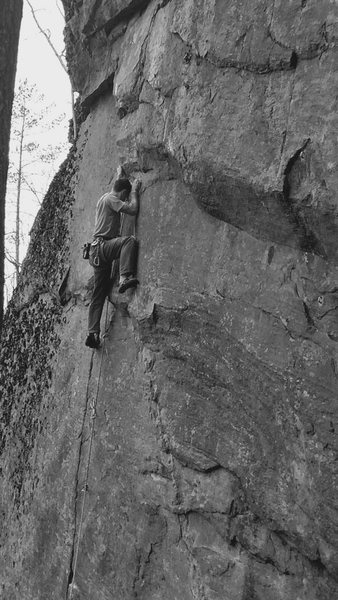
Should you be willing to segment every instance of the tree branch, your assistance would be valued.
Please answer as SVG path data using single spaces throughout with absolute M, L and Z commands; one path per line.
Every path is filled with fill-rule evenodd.
M 69 75 L 66 63 L 63 60 L 61 56 L 56 49 L 52 41 L 51 42 L 51 37 L 43 28 L 40 24 L 37 18 L 33 7 L 30 0 L 25 0 L 29 6 L 34 20 L 39 30 L 43 35 L 56 57 L 64 71 Z M 71 96 L 72 114 L 73 120 L 74 140 L 77 136 L 77 126 L 74 105 L 74 91 L 73 86 L 71 81 Z
M 24 182 L 27 186 L 30 191 L 32 192 L 40 206 L 41 206 L 41 201 L 36 190 L 30 183 L 27 178 L 23 175 L 22 174 L 22 178 Z
M 6 260 L 11 264 L 17 269 L 20 268 L 21 264 L 17 262 L 14 258 L 10 257 L 6 251 L 5 254 L 5 260 Z
M 56 5 L 60 14 L 61 14 L 62 18 L 65 19 L 65 16 L 63 11 L 60 7 L 58 0 L 56 0 Z
M 42 27 L 39 22 L 35 14 L 35 12 L 30 0 L 26 0 L 26 1 L 29 6 L 34 20 L 39 30 L 43 35 L 44 36 L 63 69 L 67 74 L 68 76 L 68 70 L 66 65 L 63 60 L 62 60 L 53 43 L 50 38 L 50 37 Z

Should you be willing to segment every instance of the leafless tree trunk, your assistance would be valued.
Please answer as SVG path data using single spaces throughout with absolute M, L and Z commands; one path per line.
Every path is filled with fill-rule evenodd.
M 21 195 L 22 173 L 22 169 L 23 147 L 25 131 L 26 112 L 24 110 L 22 117 L 21 129 L 20 133 L 19 154 L 18 180 L 17 187 L 16 212 L 16 221 L 15 244 L 15 257 L 16 281 L 16 285 L 18 284 L 18 280 L 20 269 L 20 211 Z
M 4 228 L 5 214 L 6 180 L 7 178 L 11 112 L 13 99 L 19 35 L 22 13 L 22 8 L 23 0 L 1 0 L 0 5 L 0 329 L 2 324 L 4 299 L 4 248 L 5 232 Z

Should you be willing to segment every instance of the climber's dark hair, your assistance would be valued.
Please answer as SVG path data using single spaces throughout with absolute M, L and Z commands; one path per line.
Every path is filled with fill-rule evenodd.
M 128 195 L 130 194 L 132 187 L 130 181 L 126 178 L 122 178 L 117 180 L 116 180 L 113 187 L 113 191 L 117 192 L 127 191 Z

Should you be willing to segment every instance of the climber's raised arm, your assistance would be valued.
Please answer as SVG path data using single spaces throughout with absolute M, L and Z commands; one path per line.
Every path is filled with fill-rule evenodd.
M 141 183 L 137 178 L 132 184 L 130 196 L 130 200 L 123 202 L 123 207 L 122 205 L 119 211 L 130 215 L 137 215 L 139 210 L 139 191 Z

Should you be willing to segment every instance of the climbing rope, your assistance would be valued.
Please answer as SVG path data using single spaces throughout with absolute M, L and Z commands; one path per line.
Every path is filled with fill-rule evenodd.
M 95 395 L 91 404 L 91 421 L 90 438 L 87 462 L 85 476 L 85 480 L 83 488 L 82 487 L 83 494 L 79 526 L 77 540 L 74 556 L 73 567 L 72 571 L 73 571 L 72 581 L 70 585 L 70 591 L 68 599 L 72 600 L 74 589 L 77 589 L 75 577 L 76 575 L 78 560 L 80 543 L 83 523 L 86 497 L 88 489 L 89 473 L 91 458 L 94 433 L 94 422 L 96 415 L 96 409 L 100 385 L 105 339 L 107 334 L 108 312 L 108 298 L 106 301 L 105 332 L 102 337 L 103 341 L 99 365 L 99 371 Z M 92 369 L 90 369 L 87 387 L 88 391 Z M 93 361 L 95 350 L 93 350 L 91 360 Z

